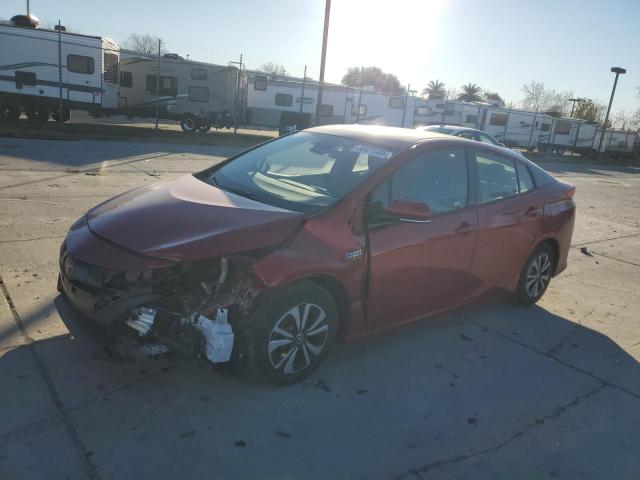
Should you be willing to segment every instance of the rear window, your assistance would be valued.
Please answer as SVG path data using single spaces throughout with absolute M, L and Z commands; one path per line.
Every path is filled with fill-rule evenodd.
M 93 74 L 95 70 L 94 67 L 94 59 L 91 57 L 72 54 L 68 54 L 67 57 L 67 67 L 70 72 L 76 73 L 89 74 Z

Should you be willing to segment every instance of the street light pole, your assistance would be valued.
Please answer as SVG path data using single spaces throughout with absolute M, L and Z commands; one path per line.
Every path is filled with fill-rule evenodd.
M 322 102 L 324 81 L 325 66 L 327 45 L 330 14 L 331 0 L 325 0 L 325 14 L 324 21 L 323 38 L 321 56 L 320 72 L 319 77 L 318 92 L 316 110 L 316 125 L 320 124 L 319 123 L 320 110 Z
M 620 74 L 626 74 L 626 69 L 619 67 L 612 67 L 611 72 L 616 74 L 608 107 L 606 114 L 605 119 L 603 126 L 603 130 L 600 138 L 598 148 L 599 153 L 601 149 L 606 129 L 613 100 L 617 84 L 618 78 Z
M 570 98 L 569 101 L 572 102 L 572 108 L 570 116 L 572 119 L 573 117 L 575 107 L 575 103 L 580 101 L 583 99 L 579 98 Z

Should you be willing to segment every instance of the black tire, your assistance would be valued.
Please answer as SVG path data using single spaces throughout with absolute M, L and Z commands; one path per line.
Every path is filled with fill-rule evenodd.
M 19 119 L 21 111 L 19 106 L 14 104 L 2 104 L 0 107 L 0 122 L 12 123 L 16 123 Z
M 187 133 L 192 133 L 199 129 L 199 123 L 195 116 L 188 114 L 183 116 L 180 122 L 180 125 L 183 131 Z
M 26 112 L 29 122 L 36 124 L 43 124 L 49 121 L 50 111 L 48 107 L 44 105 L 35 105 L 27 108 Z
M 210 123 L 206 122 L 205 123 L 201 123 L 198 127 L 198 130 L 202 133 L 207 133 L 212 127 L 212 125 Z
M 524 306 L 528 306 L 537 302 L 544 294 L 549 284 L 554 272 L 557 259 L 554 251 L 548 244 L 544 243 L 537 248 L 527 259 L 521 272 L 515 298 L 517 303 Z
M 275 385 L 287 385 L 295 383 L 307 377 L 320 365 L 335 341 L 338 325 L 338 310 L 332 297 L 325 289 L 310 281 L 301 281 L 275 294 L 271 299 L 256 310 L 248 321 L 249 328 L 247 342 L 247 351 L 250 363 L 255 373 L 264 380 Z M 298 312 L 299 326 L 293 313 L 296 308 Z
M 67 122 L 70 118 L 70 111 L 69 107 L 67 107 L 63 106 L 62 111 L 61 123 L 63 123 Z M 51 116 L 54 121 L 59 122 L 59 108 L 57 107 L 52 107 L 51 112 Z

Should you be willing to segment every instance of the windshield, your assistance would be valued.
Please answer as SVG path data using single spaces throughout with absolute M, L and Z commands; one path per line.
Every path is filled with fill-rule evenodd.
M 336 203 L 374 171 L 386 163 L 396 151 L 391 149 L 364 143 L 356 140 L 332 135 L 304 132 L 299 132 L 266 144 L 243 154 L 219 168 L 205 172 L 199 178 L 222 189 L 266 203 L 305 213 L 317 213 Z

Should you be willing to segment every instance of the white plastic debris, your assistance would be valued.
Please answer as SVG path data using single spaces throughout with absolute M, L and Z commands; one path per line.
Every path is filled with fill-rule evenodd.
M 147 343 L 142 347 L 143 353 L 147 356 L 154 357 L 160 355 L 169 351 L 169 348 L 159 343 Z
M 201 315 L 195 325 L 202 333 L 206 342 L 206 355 L 208 360 L 213 363 L 229 362 L 233 348 L 234 336 L 231 326 L 227 320 L 228 310 L 225 308 L 218 308 L 215 321 L 207 318 Z
M 157 313 L 155 309 L 145 307 L 141 307 L 136 311 L 132 312 L 132 314 L 126 322 L 127 325 L 139 332 L 139 336 L 143 336 L 147 334 L 152 327 L 155 320 L 156 313 Z

